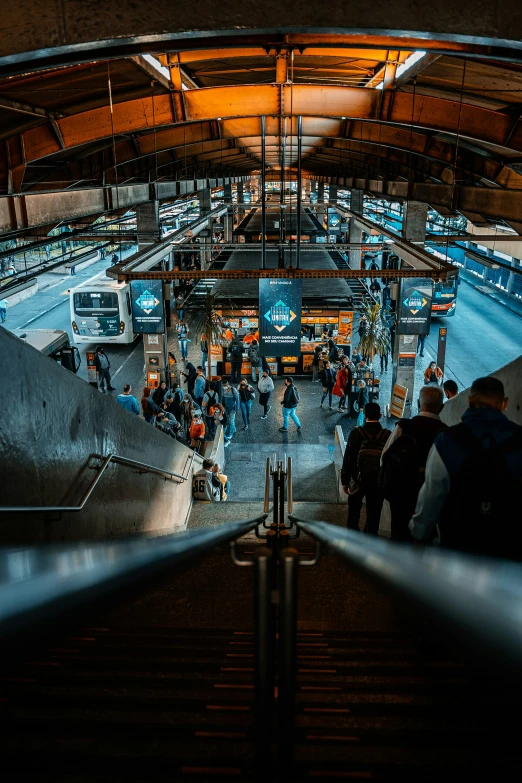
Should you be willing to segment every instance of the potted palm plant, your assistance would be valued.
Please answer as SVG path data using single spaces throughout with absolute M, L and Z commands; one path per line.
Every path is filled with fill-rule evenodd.
M 210 291 L 207 291 L 202 301 L 198 305 L 198 310 L 191 312 L 191 326 L 193 333 L 199 335 L 200 339 L 206 338 L 209 355 L 206 368 L 206 374 L 210 377 L 211 351 L 211 345 L 223 345 L 225 342 L 225 328 L 221 312 L 225 305 L 230 308 L 230 303 L 226 300 Z
M 371 364 L 375 356 L 386 353 L 390 346 L 390 333 L 385 320 L 384 312 L 380 304 L 374 301 L 369 301 L 362 304 L 359 310 L 362 317 L 366 318 L 366 327 L 360 338 L 358 349 L 361 355 L 367 357 Z

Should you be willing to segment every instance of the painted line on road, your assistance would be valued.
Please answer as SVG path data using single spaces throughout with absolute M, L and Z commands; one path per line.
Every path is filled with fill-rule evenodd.
M 138 342 L 127 358 L 125 360 L 121 366 L 116 371 L 112 376 L 113 380 L 123 369 L 127 363 L 131 358 L 138 347 L 140 343 L 141 342 Z
M 40 313 L 29 320 L 20 326 L 15 328 L 21 329 L 25 328 L 30 324 L 44 316 L 58 307 L 69 302 L 69 299 L 63 299 L 49 308 Z

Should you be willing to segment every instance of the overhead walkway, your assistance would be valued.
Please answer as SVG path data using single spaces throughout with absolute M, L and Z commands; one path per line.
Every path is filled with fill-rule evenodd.
M 338 519 L 315 521 L 293 503 L 290 460 L 267 462 L 263 504 L 211 504 L 211 518 L 201 527 L 202 513 L 196 508 L 187 532 L 158 539 L 2 551 L 1 555 L 0 616 L 3 644 L 0 747 L 5 765 L 16 769 L 20 780 L 67 781 L 191 780 L 286 781 L 346 779 L 392 781 L 440 781 L 480 775 L 498 779 L 517 779 L 522 767 L 516 720 L 522 681 L 520 619 L 520 567 L 428 550 L 421 553 L 343 529 Z M 252 510 L 251 518 L 236 523 L 237 513 Z M 211 519 L 215 508 L 226 520 Z

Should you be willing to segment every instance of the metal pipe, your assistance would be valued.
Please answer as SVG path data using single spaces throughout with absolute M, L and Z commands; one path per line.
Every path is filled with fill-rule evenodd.
M 265 190 L 266 182 L 266 117 L 262 115 L 261 120 L 262 150 L 261 171 L 261 226 L 261 241 L 262 269 L 266 269 L 266 194 Z
M 295 731 L 295 702 L 297 650 L 297 596 L 299 559 L 297 550 L 288 548 L 281 551 L 280 556 L 280 569 L 279 582 L 280 592 L 279 615 L 279 657 L 278 684 L 279 732 L 280 743 L 279 750 L 281 768 L 286 773 L 285 777 L 290 776 L 293 764 L 294 737 Z
M 261 546 L 254 551 L 254 630 L 255 678 L 255 745 L 258 773 L 267 772 L 270 756 L 267 749 L 267 731 L 272 723 L 272 710 L 274 698 L 274 668 L 275 642 L 273 608 L 271 600 L 272 587 L 273 559 L 271 549 Z M 260 778 L 266 779 L 266 774 L 259 774 Z
M 269 507 L 269 498 L 270 476 L 270 457 L 267 457 L 266 461 L 265 478 L 265 483 L 264 506 L 264 513 L 268 513 Z
M 75 506 L 4 506 L 0 507 L 0 513 L 45 512 L 77 512 L 82 511 L 109 465 L 112 462 L 130 467 L 136 467 L 140 468 L 142 473 L 153 473 L 162 476 L 167 480 L 178 480 L 182 482 L 187 481 L 194 458 L 193 452 L 187 476 L 165 470 L 134 460 L 122 457 L 118 455 L 108 454 L 106 457 L 102 458 L 97 455 L 90 455 L 89 459 L 92 458 L 102 459 L 102 463 L 95 477 L 90 483 L 79 504 Z
M 301 163 L 302 149 L 302 116 L 298 116 L 298 124 L 297 169 L 297 205 L 296 228 L 296 268 L 300 269 L 300 257 L 301 235 L 301 213 L 302 191 L 302 167 Z
M 293 499 L 292 476 L 292 459 L 289 455 L 288 459 L 287 476 L 287 513 L 290 514 L 293 512 Z

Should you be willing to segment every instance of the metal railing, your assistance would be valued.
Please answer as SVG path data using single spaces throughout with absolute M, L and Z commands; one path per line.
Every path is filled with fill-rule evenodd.
M 176 483 L 183 483 L 188 480 L 195 457 L 202 459 L 193 452 L 187 459 L 189 465 L 185 475 L 170 471 L 135 460 L 110 453 L 104 457 L 93 454 L 89 455 L 89 460 L 94 459 L 101 460 L 101 464 L 96 468 L 97 472 L 85 491 L 78 505 L 44 506 L 0 506 L 0 513 L 45 512 L 80 512 L 84 508 L 111 462 L 124 466 L 138 468 L 140 474 L 152 473 L 161 476 L 167 481 L 172 481 Z

